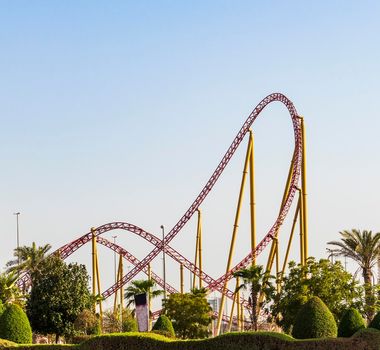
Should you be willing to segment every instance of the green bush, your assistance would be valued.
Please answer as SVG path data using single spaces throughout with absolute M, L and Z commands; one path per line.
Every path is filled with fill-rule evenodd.
M 379 350 L 380 338 L 380 331 L 373 329 L 364 329 L 357 332 L 352 338 L 341 338 L 296 340 L 289 336 L 283 334 L 268 332 L 244 332 L 240 333 L 236 332 L 226 334 L 213 338 L 198 340 L 173 340 L 157 335 L 149 333 L 138 333 L 112 334 L 96 336 L 85 342 L 79 345 L 61 345 L 57 344 L 47 345 L 20 345 L 13 350 L 312 350 Z
M 380 330 L 380 310 L 375 316 L 373 320 L 370 323 L 368 327 L 370 328 L 374 328 L 375 329 Z
M 365 328 L 365 322 L 363 318 L 357 309 L 351 308 L 349 308 L 343 315 L 340 321 L 338 329 L 338 337 L 350 337 L 358 331 L 363 328 Z
M 27 344 L 32 343 L 32 332 L 30 324 L 28 319 L 24 311 L 18 305 L 12 304 L 8 304 L 0 318 L 0 338 L 6 339 L 20 344 Z
M 5 309 L 3 304 L 1 300 L 0 301 L 0 317 L 4 311 L 4 309 Z
M 125 332 L 136 332 L 138 331 L 138 327 L 137 320 L 130 315 L 129 315 L 123 320 L 122 325 L 122 331 Z
M 169 318 L 165 315 L 160 315 L 160 316 L 157 320 L 152 329 L 154 331 L 163 331 L 169 333 L 171 337 L 175 337 L 175 334 L 174 329 L 172 323 Z
M 302 306 L 296 317 L 295 323 L 292 332 L 293 336 L 298 339 L 307 339 L 316 338 L 333 337 L 337 337 L 337 326 L 334 317 L 328 308 L 319 297 L 312 297 L 306 304 Z
M 16 343 L 13 342 L 8 340 L 0 339 L 0 349 L 7 347 L 14 346 L 16 346 Z

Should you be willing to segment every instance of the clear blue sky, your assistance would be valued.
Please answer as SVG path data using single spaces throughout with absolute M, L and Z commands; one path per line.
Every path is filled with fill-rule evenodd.
M 375 1 L 100 1 L 0 1 L 0 148 L 1 170 L 0 194 L 1 267 L 9 260 L 16 242 L 14 211 L 20 211 L 21 244 L 52 244 L 55 249 L 86 232 L 91 227 L 118 220 L 133 223 L 159 235 L 162 223 L 169 229 L 182 215 L 205 183 L 249 113 L 262 98 L 272 92 L 283 92 L 293 101 L 307 123 L 308 146 L 310 255 L 325 257 L 326 242 L 338 238 L 338 231 L 352 228 L 380 230 L 379 148 L 380 64 L 380 3 Z M 257 196 L 259 237 L 263 236 L 271 225 L 277 212 L 291 154 L 292 132 L 288 114 L 282 106 L 269 107 L 254 126 L 257 150 Z M 241 148 L 204 206 L 204 237 L 205 271 L 216 277 L 223 273 L 231 231 L 244 152 Z M 192 220 L 172 244 L 188 258 L 192 258 L 196 222 Z M 152 248 L 128 233 L 117 232 L 117 240 L 140 259 Z M 103 288 L 112 282 L 112 253 L 102 250 Z M 245 210 L 235 262 L 247 254 L 247 210 Z M 88 246 L 77 252 L 72 260 L 89 262 L 90 250 Z M 179 268 L 169 262 L 170 281 L 176 284 Z M 161 263 L 158 258 L 154 266 L 159 271 Z

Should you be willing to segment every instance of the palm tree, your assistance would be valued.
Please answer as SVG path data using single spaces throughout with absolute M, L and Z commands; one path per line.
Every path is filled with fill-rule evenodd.
M 128 299 L 127 306 L 128 307 L 133 304 L 134 304 L 134 297 L 135 295 L 147 293 L 149 297 L 150 301 L 151 300 L 156 297 L 163 294 L 163 290 L 153 290 L 156 285 L 156 283 L 152 280 L 135 280 L 131 282 L 131 284 L 125 289 L 125 293 L 124 297 L 127 301 Z
M 18 277 L 16 273 L 13 272 L 9 273 L 0 273 L 0 302 L 4 304 L 9 303 L 13 303 L 23 305 L 23 296 L 19 288 L 17 287 L 16 282 Z
M 257 332 L 258 326 L 258 314 L 260 309 L 263 305 L 271 300 L 274 294 L 275 289 L 271 281 L 274 277 L 264 270 L 263 266 L 259 265 L 255 265 L 238 271 L 234 273 L 234 277 L 238 277 L 243 279 L 243 283 L 235 289 L 235 294 L 241 289 L 245 290 L 249 290 L 249 304 L 251 308 L 250 313 L 251 321 L 253 329 Z M 263 297 L 263 301 L 260 301 L 260 295 L 264 296 Z
M 339 248 L 333 251 L 338 255 L 350 258 L 358 263 L 360 269 L 364 280 L 365 287 L 366 303 L 368 310 L 367 315 L 369 319 L 372 319 L 374 313 L 373 306 L 373 301 L 374 303 L 372 292 L 373 268 L 380 256 L 380 233 L 372 234 L 372 231 L 362 231 L 354 229 L 350 231 L 346 230 L 339 233 L 342 235 L 341 241 L 332 241 L 327 243 Z
M 16 272 L 19 274 L 22 272 L 27 272 L 32 273 L 38 271 L 38 266 L 42 260 L 46 257 L 46 253 L 51 249 L 51 244 L 46 244 L 42 246 L 37 247 L 35 242 L 33 242 L 31 247 L 25 246 L 14 249 L 14 256 L 16 259 L 10 261 L 5 265 L 8 267 L 7 272 Z

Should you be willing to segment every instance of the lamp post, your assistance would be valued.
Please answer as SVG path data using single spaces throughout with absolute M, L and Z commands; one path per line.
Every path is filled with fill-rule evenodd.
M 165 254 L 165 232 L 164 225 L 161 225 L 162 235 L 162 242 L 163 260 L 163 271 L 164 289 L 164 300 L 166 300 L 166 271 Z
M 19 251 L 19 218 L 20 212 L 17 212 L 12 215 L 16 215 L 16 222 L 17 242 L 17 246 L 18 266 L 20 266 L 20 257 L 18 249 Z M 18 274 L 20 273 L 19 271 Z
M 114 250 L 114 269 L 115 283 L 117 283 L 116 265 L 116 253 Z M 116 244 L 116 240 L 117 236 L 112 236 L 113 240 L 113 243 Z

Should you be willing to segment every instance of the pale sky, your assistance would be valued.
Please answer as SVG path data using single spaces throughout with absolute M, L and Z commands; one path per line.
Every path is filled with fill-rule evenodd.
M 64 1 L 0 1 L 0 154 L 1 164 L 0 199 L 1 267 L 11 258 L 16 242 L 16 220 L 13 213 L 20 211 L 20 241 L 22 245 L 50 243 L 55 249 L 87 232 L 92 227 L 115 221 L 129 222 L 157 235 L 161 234 L 160 225 L 164 224 L 168 231 L 177 222 L 207 181 L 250 112 L 263 97 L 273 92 L 282 92 L 292 100 L 307 125 L 310 256 L 326 257 L 326 242 L 340 238 L 338 231 L 355 228 L 380 231 L 379 138 L 380 3 L 376 1 L 265 1 Z M 288 112 L 279 104 L 269 106 L 253 126 L 256 139 L 256 154 L 258 235 L 261 239 L 275 221 L 292 151 L 293 136 Z M 202 206 L 204 218 L 204 270 L 216 279 L 224 272 L 246 145 L 244 141 L 211 194 Z M 170 245 L 193 261 L 196 220 L 195 216 Z M 106 238 L 117 235 L 116 241 L 141 260 L 153 247 L 129 233 L 113 231 Z M 248 255 L 248 202 L 246 198 L 234 262 Z M 103 290 L 112 284 L 113 278 L 113 254 L 99 247 Z M 178 289 L 179 266 L 168 259 L 168 280 Z M 90 262 L 90 247 L 82 247 L 69 260 L 86 263 Z M 161 274 L 161 259 L 156 259 L 152 268 Z M 286 242 L 287 227 L 285 223 L 282 238 Z M 291 257 L 298 260 L 298 252 L 294 250 Z M 266 251 L 259 260 L 265 263 Z

